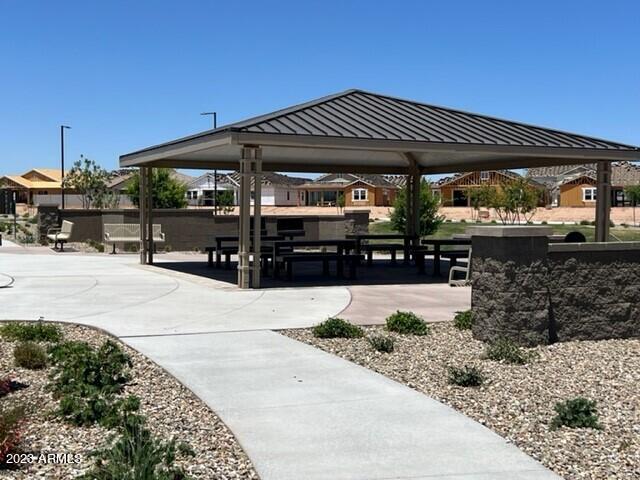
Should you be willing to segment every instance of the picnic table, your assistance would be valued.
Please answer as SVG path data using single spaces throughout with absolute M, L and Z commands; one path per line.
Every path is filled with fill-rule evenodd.
M 434 258 L 433 269 L 433 276 L 438 276 L 441 274 L 440 269 L 440 261 L 443 254 L 441 247 L 444 246 L 471 246 L 471 238 L 459 238 L 431 239 L 428 238 L 421 241 L 421 245 L 428 246 L 433 246 L 433 251 L 428 253 L 433 253 Z M 468 249 L 456 249 L 445 252 L 449 255 L 453 255 L 454 260 L 458 256 L 463 256 L 467 254 Z M 424 257 L 422 257 L 422 268 L 418 264 L 419 269 L 424 270 Z
M 216 247 L 206 247 L 205 250 L 208 254 L 208 265 L 213 267 L 213 253 L 215 250 L 216 258 L 215 264 L 216 268 L 220 268 L 221 264 L 221 258 L 224 253 L 225 257 L 225 264 L 226 268 L 230 268 L 230 258 L 233 253 L 237 253 L 238 249 L 239 237 L 238 235 L 220 235 L 215 237 Z M 284 236 L 280 235 L 269 235 L 265 234 L 261 235 L 261 242 L 271 242 L 280 240 L 284 240 Z M 262 254 L 270 255 L 271 251 L 271 247 L 268 245 L 261 246 Z M 223 246 L 224 243 L 231 243 L 232 245 Z M 253 241 L 253 235 L 249 238 Z
M 272 255 L 273 263 L 273 274 L 274 278 L 278 278 L 280 263 L 286 266 L 288 279 L 292 279 L 293 275 L 293 263 L 314 261 L 323 263 L 323 274 L 328 275 L 328 265 L 329 261 L 336 261 L 337 273 L 338 277 L 342 277 L 344 273 L 344 265 L 345 261 L 350 262 L 350 271 L 352 278 L 355 276 L 355 268 L 357 261 L 363 256 L 349 253 L 355 249 L 355 241 L 348 239 L 329 239 L 325 240 L 299 240 L 277 241 L 273 243 L 273 251 Z M 308 247 L 324 247 L 335 248 L 335 252 L 304 252 L 294 251 L 298 248 L 306 248 Z
M 418 236 L 401 234 L 370 234 L 350 234 L 346 235 L 346 239 L 351 239 L 355 241 L 355 252 L 361 255 L 363 248 L 363 241 L 378 240 L 403 240 L 402 248 L 404 255 L 404 263 L 408 265 L 411 249 L 411 242 L 419 237 Z M 371 264 L 373 251 L 389 251 L 392 256 L 392 262 L 395 263 L 396 255 L 396 251 L 399 245 L 398 243 L 367 243 L 364 248 L 366 250 L 368 263 Z

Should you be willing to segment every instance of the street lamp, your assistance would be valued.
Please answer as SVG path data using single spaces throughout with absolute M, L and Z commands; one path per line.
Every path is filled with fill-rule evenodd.
M 217 209 L 218 211 L 217 204 L 218 199 L 217 178 L 217 169 L 214 169 L 214 216 L 217 216 Z M 206 116 L 208 115 L 213 117 L 213 128 L 216 129 L 217 127 L 217 112 L 202 112 L 201 115 Z
M 72 127 L 64 125 L 60 125 L 60 131 L 61 153 L 61 209 L 64 210 L 65 206 L 64 180 L 65 169 L 64 164 L 64 157 L 65 153 L 64 146 L 64 130 Z

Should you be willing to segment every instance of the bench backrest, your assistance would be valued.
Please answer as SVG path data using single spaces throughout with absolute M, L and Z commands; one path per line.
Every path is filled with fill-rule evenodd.
M 140 239 L 140 224 L 131 223 L 129 224 L 104 224 L 104 233 L 110 237 L 123 238 L 129 238 Z M 161 238 L 161 224 L 152 224 L 153 238 Z
M 60 233 L 67 234 L 71 235 L 73 228 L 73 223 L 69 221 L 65 220 L 63 220 L 61 227 Z

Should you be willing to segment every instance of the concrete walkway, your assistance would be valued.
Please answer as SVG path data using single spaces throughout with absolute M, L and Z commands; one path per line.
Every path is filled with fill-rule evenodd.
M 366 369 L 268 330 L 311 325 L 344 309 L 349 302 L 349 291 L 344 287 L 276 289 L 258 292 L 244 292 L 135 266 L 134 256 L 34 255 L 0 254 L 0 271 L 16 279 L 13 288 L 0 289 L 0 319 L 48 319 L 86 323 L 107 329 L 169 371 L 201 398 L 228 424 L 253 462 L 262 480 L 491 479 L 552 479 L 557 477 L 488 429 L 428 397 Z

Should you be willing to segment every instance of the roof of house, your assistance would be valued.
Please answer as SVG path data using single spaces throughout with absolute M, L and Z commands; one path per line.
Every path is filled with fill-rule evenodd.
M 262 186 L 285 186 L 292 187 L 304 184 L 310 180 L 307 178 L 295 177 L 274 172 L 262 172 Z M 240 181 L 240 172 L 234 172 L 228 175 L 238 185 Z
M 311 181 L 308 180 L 299 187 L 304 188 L 330 188 L 337 185 L 346 186 L 358 182 L 363 182 L 375 187 L 394 188 L 398 188 L 397 184 L 390 181 L 385 175 L 371 174 L 358 174 L 344 173 L 336 174 L 332 173 L 323 175 Z
M 107 183 L 107 188 L 115 188 L 124 184 L 136 173 L 137 169 L 131 169 L 123 168 L 111 172 L 110 179 Z M 182 183 L 187 184 L 191 183 L 195 177 L 188 175 L 179 172 L 174 169 L 170 169 L 170 176 Z
M 29 170 L 21 175 L 7 175 L 0 178 L 0 183 L 5 179 L 10 181 L 27 189 L 57 189 L 61 188 L 61 171 L 58 169 L 38 168 L 34 168 Z M 31 180 L 25 177 L 32 173 L 37 173 L 41 177 L 43 177 L 50 180 Z
M 551 186 L 564 184 L 582 176 L 586 176 L 590 178 L 596 178 L 597 166 L 594 162 L 590 164 L 532 168 L 528 169 L 527 176 L 547 185 Z M 621 187 L 640 184 L 640 166 L 629 162 L 618 162 L 611 165 L 612 173 L 611 185 Z
M 441 178 L 436 182 L 435 186 L 441 187 L 454 182 L 468 175 L 475 173 L 476 172 L 461 172 L 454 175 Z M 513 179 L 521 177 L 518 173 L 508 170 L 497 170 L 495 171 L 505 176 Z
M 399 188 L 403 188 L 406 186 L 407 182 L 407 175 L 384 175 L 384 176 L 386 180 Z

